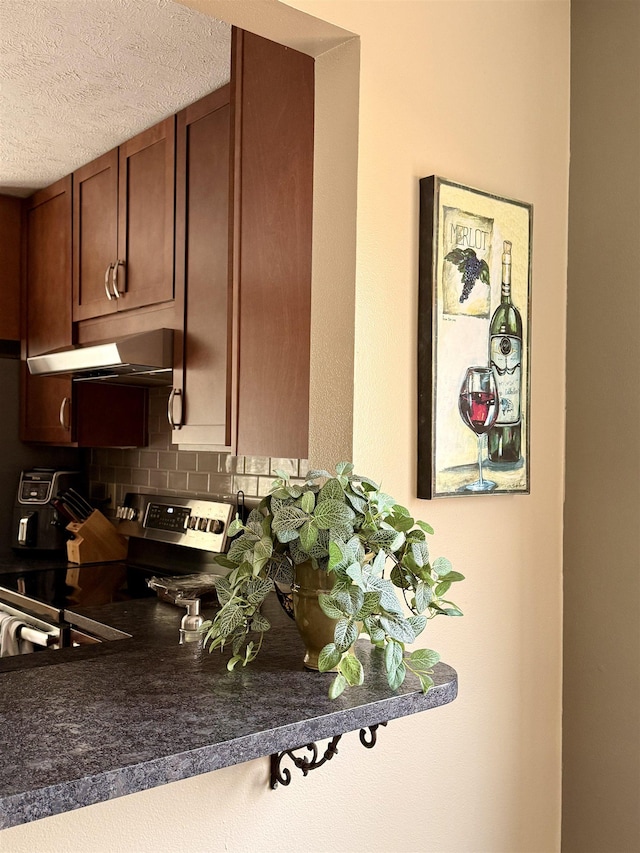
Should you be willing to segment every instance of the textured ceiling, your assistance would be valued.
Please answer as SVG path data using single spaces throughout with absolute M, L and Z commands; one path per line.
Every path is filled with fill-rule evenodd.
M 27 196 L 32 189 L 44 187 L 230 80 L 230 26 L 168 0 L 0 0 L 0 193 Z

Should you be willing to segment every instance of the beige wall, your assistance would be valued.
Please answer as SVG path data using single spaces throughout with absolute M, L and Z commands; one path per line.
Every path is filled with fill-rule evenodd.
M 640 291 L 636 258 L 640 221 L 640 3 L 580 0 L 572 5 L 571 177 L 569 251 L 565 553 L 565 628 L 563 848 L 568 853 L 616 853 L 640 850 L 640 453 L 636 436 L 640 415 Z
M 260 760 L 5 832 L 1 840 L 12 853 L 37 849 L 92 851 L 330 851 L 472 851 L 476 853 L 546 853 L 560 848 L 561 576 L 569 92 L 569 3 L 565 1 L 371 2 L 364 0 L 289 0 L 292 5 L 361 36 L 355 351 L 354 457 L 359 469 L 382 480 L 386 489 L 436 528 L 434 549 L 449 556 L 468 577 L 458 597 L 466 618 L 430 624 L 429 641 L 460 673 L 460 696 L 451 706 L 395 722 L 382 732 L 375 751 L 364 751 L 353 734 L 345 738 L 332 765 L 273 793 L 267 789 L 267 760 Z M 532 495 L 496 496 L 423 502 L 415 499 L 418 178 L 433 173 L 534 204 L 533 356 L 532 363 Z M 274 38 L 273 13 L 289 36 L 305 36 L 306 21 L 291 21 L 292 10 L 273 2 L 195 2 L 190 5 L 227 8 L 227 19 Z M 310 37 L 308 52 L 321 52 L 318 41 Z

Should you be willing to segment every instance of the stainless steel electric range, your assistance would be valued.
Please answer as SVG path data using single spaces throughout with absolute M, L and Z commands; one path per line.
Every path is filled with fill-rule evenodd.
M 129 537 L 127 561 L 81 565 L 68 564 L 60 560 L 33 562 L 0 573 L 0 630 L 8 615 L 24 622 L 17 636 L 22 652 L 74 647 L 119 637 L 93 635 L 86 624 L 79 624 L 75 609 L 156 595 L 186 609 L 180 636 L 182 642 L 196 639 L 200 599 L 207 596 L 213 597 L 212 577 L 225 571 L 214 564 L 215 556 L 228 550 L 228 527 L 237 510 L 244 512 L 244 501 L 234 497 L 191 498 L 166 495 L 128 493 L 123 505 L 117 507 L 115 523 L 120 533 Z

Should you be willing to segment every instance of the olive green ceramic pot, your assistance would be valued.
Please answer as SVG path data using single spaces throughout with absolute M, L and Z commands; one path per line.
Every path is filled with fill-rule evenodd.
M 337 620 L 327 616 L 320 607 L 318 599 L 319 594 L 329 594 L 334 584 L 334 575 L 312 567 L 311 560 L 295 566 L 295 577 L 292 586 L 293 608 L 296 625 L 305 645 L 306 651 L 303 664 L 307 669 L 318 670 L 318 657 L 323 647 L 334 641 L 334 631 Z

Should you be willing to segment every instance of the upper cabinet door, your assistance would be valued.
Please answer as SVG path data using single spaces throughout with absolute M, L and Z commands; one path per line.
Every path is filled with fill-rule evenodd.
M 27 202 L 26 229 L 27 244 L 26 289 L 24 304 L 26 332 L 26 355 L 31 356 L 55 349 L 71 346 L 72 341 L 71 290 L 71 213 L 72 207 L 71 176 L 67 176 L 48 188 L 37 193 Z
M 178 113 L 177 138 L 176 250 L 176 296 L 181 305 L 184 320 L 183 335 L 176 336 L 176 361 L 171 416 L 175 425 L 173 440 L 178 443 L 225 447 L 231 443 L 231 396 L 232 362 L 230 355 L 232 311 L 230 265 L 230 119 L 229 86 L 225 86 Z
M 73 285 L 74 295 L 73 320 L 78 321 L 114 312 L 118 307 L 118 302 L 112 290 L 113 266 L 118 256 L 117 231 L 118 196 L 118 150 L 115 149 L 76 171 L 73 177 Z
M 310 377 L 310 340 L 314 134 L 314 58 L 248 32 L 234 31 L 234 60 L 237 158 L 240 180 L 235 182 L 236 223 L 234 273 L 238 278 L 240 292 L 237 454 L 299 458 L 308 457 Z
M 22 199 L 0 195 L 0 286 L 2 294 L 2 310 L 0 314 L 0 340 L 20 340 L 20 286 L 21 264 L 21 233 Z
M 172 300 L 174 296 L 174 216 L 175 194 L 175 117 L 174 115 L 119 146 L 119 178 L 118 255 L 116 260 L 120 262 L 113 282 L 119 310 L 126 310 Z

